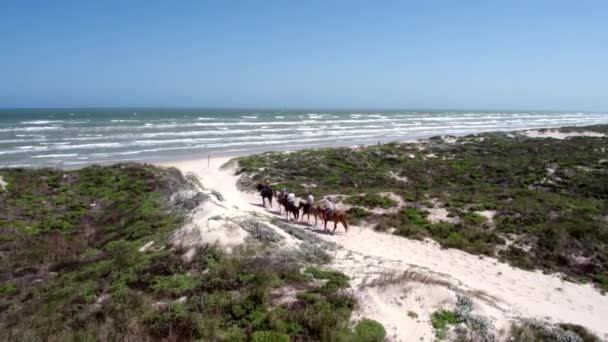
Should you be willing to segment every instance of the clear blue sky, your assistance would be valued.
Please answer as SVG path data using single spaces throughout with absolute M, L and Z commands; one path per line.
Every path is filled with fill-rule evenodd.
M 467 1 L 463 0 L 430 1 L 311 1 L 229 1 L 61 1 L 0 0 L 0 107 L 160 106 L 319 108 L 419 108 L 608 110 L 608 1 L 508 0 Z

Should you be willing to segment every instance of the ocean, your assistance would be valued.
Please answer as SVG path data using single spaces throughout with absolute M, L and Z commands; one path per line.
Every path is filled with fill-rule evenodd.
M 439 135 L 463 135 L 482 132 L 599 124 L 608 124 L 608 113 L 496 111 L 328 111 L 265 110 L 172 108 L 155 109 L 79 109 L 0 109 L 0 167 L 42 167 L 47 166 L 78 167 L 95 163 L 104 164 L 117 161 L 160 161 L 176 159 L 205 158 L 209 155 L 239 155 L 272 151 L 296 150 L 309 147 L 344 146 L 382 142 L 412 140 Z

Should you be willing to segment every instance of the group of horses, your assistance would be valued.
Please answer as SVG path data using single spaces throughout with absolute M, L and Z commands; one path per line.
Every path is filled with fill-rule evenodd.
M 324 221 L 324 231 L 327 231 L 327 222 L 330 221 L 334 222 L 333 234 L 337 228 L 337 223 L 342 223 L 347 233 L 348 225 L 346 221 L 346 212 L 342 209 L 333 207 L 327 199 L 323 199 L 311 204 L 304 200 L 297 199 L 290 201 L 287 194 L 276 191 L 270 186 L 265 184 L 258 184 L 257 188 L 262 198 L 262 203 L 265 208 L 267 199 L 271 209 L 273 204 L 273 197 L 276 197 L 279 207 L 279 215 L 284 208 L 287 221 L 292 215 L 295 221 L 306 215 L 309 223 L 311 214 L 314 218 L 316 227 L 319 216 Z M 300 210 L 302 213 L 300 216 Z

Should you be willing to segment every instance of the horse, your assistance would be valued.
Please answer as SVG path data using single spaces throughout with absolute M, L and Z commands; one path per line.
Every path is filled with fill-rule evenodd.
M 348 231 L 348 226 L 346 222 L 346 212 L 341 209 L 334 208 L 334 206 L 330 201 L 326 199 L 322 199 L 316 203 L 316 208 L 319 213 L 323 219 L 324 223 L 324 231 L 327 231 L 327 222 L 330 220 L 334 222 L 334 228 L 332 234 L 334 233 L 337 228 L 337 223 L 340 222 L 342 223 L 344 227 L 346 232 Z
M 321 211 L 321 215 L 324 221 L 324 231 L 327 231 L 327 222 L 331 220 L 334 222 L 334 228 L 332 234 L 336 231 L 338 222 L 342 223 L 345 229 L 346 234 L 348 231 L 348 226 L 346 220 L 346 212 L 342 209 L 335 209 L 331 210 Z
M 313 204 L 309 204 L 305 202 L 300 202 L 298 209 L 302 209 L 302 220 L 304 217 L 304 215 L 307 215 L 307 220 L 310 221 L 310 214 L 313 214 L 315 219 L 315 227 L 317 224 L 317 218 L 320 213 L 318 209 L 318 207 Z
M 288 200 L 287 196 L 281 196 L 280 193 L 277 197 L 277 202 L 285 208 L 285 210 L 286 218 L 289 219 L 289 213 L 290 213 L 294 216 L 294 220 L 297 221 L 299 217 L 299 209 L 295 204 L 295 203 L 288 201 Z
M 266 184 L 257 184 L 257 189 L 259 192 L 263 202 L 263 206 L 266 207 L 265 199 L 269 200 L 270 207 L 272 208 L 272 201 L 274 193 L 273 189 L 268 185 Z

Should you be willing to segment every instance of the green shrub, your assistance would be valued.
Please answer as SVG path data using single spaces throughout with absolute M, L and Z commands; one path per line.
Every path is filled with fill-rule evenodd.
M 369 319 L 362 319 L 355 327 L 355 331 L 357 336 L 360 341 L 369 342 L 376 342 L 383 341 L 386 335 L 386 332 L 382 324 L 376 321 Z
M 476 213 L 473 213 L 469 212 L 468 214 L 467 212 L 463 218 L 463 221 L 468 224 L 475 225 L 479 225 L 483 223 L 487 220 L 486 217 Z
M 289 342 L 290 340 L 288 335 L 273 331 L 257 331 L 252 334 L 252 338 L 251 341 L 254 342 Z
M 445 328 L 449 325 L 458 323 L 458 320 L 454 312 L 447 310 L 440 310 L 433 313 L 431 317 L 431 321 L 432 325 L 435 329 L 440 329 Z
M 15 283 L 10 281 L 5 283 L 0 286 L 0 294 L 4 295 L 9 296 L 16 294 L 18 291 L 18 289 Z
M 154 291 L 166 294 L 178 296 L 188 292 L 195 288 L 200 282 L 200 280 L 192 276 L 185 274 L 173 274 L 168 276 L 159 276 L 154 279 L 152 287 Z
M 415 225 L 420 226 L 425 226 L 429 224 L 429 222 L 426 218 L 426 213 L 423 212 L 417 209 L 409 207 L 405 208 L 403 208 L 400 213 L 400 217 L 404 218 L 407 221 Z
M 346 203 L 357 206 L 362 206 L 372 208 L 380 208 L 387 209 L 395 206 L 398 203 L 388 197 L 380 195 L 376 193 L 365 193 L 367 194 L 357 196 L 353 196 L 346 199 Z
M 447 334 L 447 330 L 449 325 L 458 324 L 458 319 L 454 312 L 447 310 L 438 310 L 433 313 L 431 317 L 431 321 L 432 325 L 436 331 L 436 337 L 441 340 L 446 338 Z

